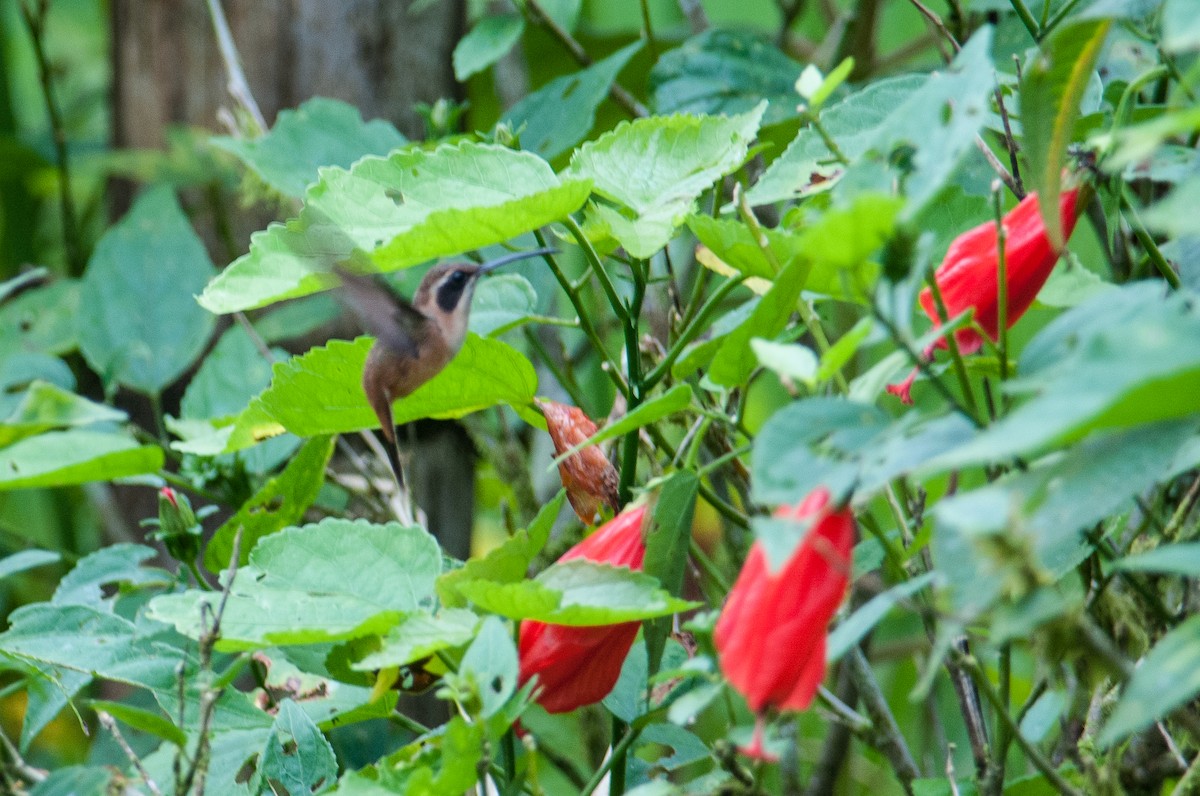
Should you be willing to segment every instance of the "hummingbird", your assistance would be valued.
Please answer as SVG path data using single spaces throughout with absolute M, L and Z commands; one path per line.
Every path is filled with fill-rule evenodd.
M 394 401 L 409 395 L 440 372 L 460 350 L 466 338 L 471 301 L 479 277 L 492 270 L 518 260 L 555 253 L 554 249 L 540 248 L 507 255 L 480 265 L 460 262 L 437 265 L 424 276 L 410 302 L 397 294 L 381 280 L 338 267 L 335 271 L 342 284 L 341 299 L 355 316 L 364 330 L 377 337 L 364 364 L 362 384 L 368 402 L 378 418 L 388 446 L 389 460 L 398 483 L 404 485 L 392 407 Z

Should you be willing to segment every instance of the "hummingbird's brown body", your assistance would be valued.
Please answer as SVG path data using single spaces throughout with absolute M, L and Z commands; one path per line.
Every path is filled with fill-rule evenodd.
M 440 372 L 460 350 L 466 338 L 471 300 L 479 275 L 514 260 L 550 253 L 546 248 L 507 256 L 483 265 L 453 263 L 436 266 L 424 276 L 411 303 L 396 294 L 386 285 L 371 277 L 337 269 L 344 288 L 344 301 L 357 317 L 364 330 L 374 335 L 376 340 L 365 362 L 362 383 L 368 402 L 379 419 L 383 434 L 391 445 L 392 465 L 399 480 L 400 473 L 392 408 L 393 401 L 409 395 Z

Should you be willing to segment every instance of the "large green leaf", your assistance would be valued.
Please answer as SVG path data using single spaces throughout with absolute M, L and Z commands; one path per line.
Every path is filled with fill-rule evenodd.
M 54 431 L 26 438 L 0 450 L 0 490 L 65 485 L 108 480 L 157 471 L 163 466 L 163 451 L 158 446 L 143 446 L 125 434 L 73 429 L 65 431 Z
M 79 322 L 81 349 L 90 366 L 108 382 L 116 382 L 145 393 L 158 393 L 180 376 L 204 349 L 214 324 L 212 316 L 196 305 L 193 297 L 215 272 L 207 253 L 169 187 L 157 187 L 142 194 L 125 217 L 107 231 L 96 246 L 80 286 Z
M 233 542 L 238 530 L 242 531 L 239 564 L 246 564 L 251 550 L 261 538 L 298 523 L 302 520 L 306 511 L 316 498 L 324 481 L 325 469 L 334 448 L 335 438 L 330 435 L 310 439 L 290 461 L 281 474 L 266 481 L 249 501 L 243 504 L 215 533 L 205 549 L 204 564 L 210 570 L 219 571 L 228 566 L 233 552 Z
M 263 751 L 259 770 L 263 784 L 271 783 L 270 791 L 276 792 L 276 782 L 289 794 L 307 794 L 317 792 L 336 781 L 338 767 L 334 750 L 314 723 L 292 699 L 286 699 L 280 705 Z
M 335 341 L 275 366 L 273 382 L 238 418 L 225 447 L 226 452 L 238 450 L 286 430 L 301 436 L 341 433 L 377 427 L 378 420 L 368 405 L 361 386 L 362 367 L 372 342 L 368 337 L 351 342 Z M 407 397 L 396 402 L 393 409 L 396 424 L 423 418 L 453 419 L 501 403 L 521 410 L 529 406 L 536 391 L 537 377 L 530 362 L 507 344 L 496 340 L 469 335 L 460 353 L 438 375 Z
M 188 384 L 180 405 L 181 417 L 191 419 L 217 419 L 235 415 L 243 409 L 251 399 L 268 386 L 270 381 L 272 364 L 263 354 L 242 326 L 234 325 L 225 332 L 205 358 L 199 369 Z M 277 350 L 279 356 L 286 357 L 286 352 Z
M 1100 743 L 1106 746 L 1163 718 L 1175 708 L 1187 702 L 1200 693 L 1200 616 L 1191 616 L 1157 642 L 1133 673 L 1099 738 Z
M 751 110 L 764 98 L 770 102 L 762 123 L 768 125 L 796 116 L 796 105 L 802 100 L 793 87 L 803 68 L 775 47 L 746 32 L 715 28 L 688 39 L 681 46 L 662 55 L 650 72 L 649 80 L 655 111 L 660 114 L 683 113 L 716 115 L 741 113 Z
M 693 208 L 696 198 L 717 179 L 743 164 L 765 109 L 765 102 L 743 114 L 729 117 L 675 115 L 624 122 L 598 139 L 585 144 L 573 155 L 567 175 L 591 180 L 596 194 L 620 206 L 593 205 L 590 211 L 599 225 L 608 227 L 611 234 L 632 256 L 646 258 L 664 246 Z
M 1161 283 L 1143 282 L 1108 290 L 1060 315 L 1028 344 L 1019 362 L 1020 378 L 1007 385 L 1013 394 L 1032 394 L 1031 398 L 966 444 L 929 463 L 929 470 L 943 471 L 1037 453 L 1054 444 L 1077 440 L 1095 429 L 1118 428 L 1186 416 L 1200 410 L 1200 313 L 1195 297 L 1185 291 L 1164 297 Z
M 520 38 L 525 28 L 524 18 L 519 14 L 503 14 L 486 17 L 478 22 L 467 34 L 460 39 L 453 52 L 452 61 L 456 80 L 462 81 L 492 65 L 506 55 Z
M 566 497 L 566 491 L 561 489 L 557 495 L 542 507 L 526 529 L 520 530 L 481 558 L 467 561 L 463 567 L 447 572 L 440 577 L 437 584 L 438 594 L 444 604 L 459 607 L 466 605 L 465 599 L 457 590 L 458 584 L 473 580 L 484 580 L 503 583 L 520 581 L 525 578 L 530 566 L 547 541 Z
M 294 110 L 284 110 L 279 113 L 271 130 L 260 138 L 249 140 L 218 136 L 211 139 L 212 144 L 235 155 L 271 187 L 288 197 L 302 198 L 308 185 L 317 180 L 319 167 L 334 166 L 346 168 L 365 155 L 384 155 L 407 142 L 391 123 L 380 119 L 364 122 L 357 108 L 339 100 L 314 96 Z
M 462 142 L 428 150 L 404 148 L 386 157 L 366 157 L 349 169 L 323 169 L 320 181 L 309 188 L 299 217 L 252 235 L 250 252 L 238 259 L 207 286 L 198 301 L 217 314 L 249 309 L 332 287 L 332 266 L 351 259 L 369 259 L 378 270 L 388 271 L 499 243 L 569 215 L 583 205 L 590 187 L 586 180 L 560 180 L 545 161 L 530 153 L 518 152 L 490 144 Z
M 1067 153 L 1083 96 L 1111 24 L 1110 19 L 1083 19 L 1060 26 L 1043 45 L 1042 52 L 1024 72 L 1020 94 L 1021 123 L 1023 128 L 1022 144 L 1029 166 L 1025 178 L 1031 188 L 1038 192 L 1047 236 L 1057 248 L 1063 241 L 1058 199 Z
M 675 596 L 682 596 L 686 564 L 688 560 L 693 518 L 700 480 L 692 471 L 680 470 L 669 476 L 660 489 L 654 505 L 646 535 L 646 553 L 644 561 L 644 572 L 658 580 L 666 591 Z M 661 662 L 664 646 L 672 628 L 671 618 L 663 617 L 647 623 L 644 631 L 650 672 L 656 673 Z
M 1057 578 L 1077 565 L 1092 549 L 1081 533 L 1115 512 L 1132 506 L 1134 498 L 1176 471 L 1176 453 L 1197 435 L 1197 420 L 1175 420 L 1094 436 L 1065 452 L 1034 463 L 1028 469 L 988 485 L 940 500 L 932 510 L 937 525 L 933 540 L 936 568 L 946 576 L 950 598 L 958 615 L 971 616 L 983 610 L 1000 595 L 1004 567 L 1013 563 L 1003 556 L 993 560 L 995 546 L 989 538 L 998 535 L 1028 548 L 1032 563 Z
M 458 591 L 482 609 L 514 619 L 530 619 L 543 622 L 575 626 L 592 626 L 656 618 L 687 610 L 695 604 L 673 597 L 661 589 L 656 579 L 643 573 L 581 559 L 575 559 L 553 565 L 533 579 L 511 583 L 477 580 L 457 584 Z
M 518 274 L 502 274 L 481 280 L 476 289 L 469 318 L 468 330 L 484 337 L 496 336 L 526 321 L 536 310 L 537 294 L 528 280 Z
M 757 365 L 750 345 L 753 338 L 772 339 L 783 331 L 795 309 L 809 271 L 809 262 L 798 258 L 782 270 L 776 277 L 772 285 L 747 318 L 724 337 L 709 366 L 709 378 L 716 384 L 734 388 L 746 381 Z
M 11 615 L 9 629 L 0 636 L 0 653 L 37 666 L 48 665 L 86 673 L 101 678 L 155 689 L 172 690 L 178 681 L 177 668 L 188 661 L 182 650 L 153 635 L 161 629 L 157 626 L 150 632 L 128 620 L 94 606 L 39 603 L 20 608 Z
M 388 667 L 405 665 L 429 656 L 441 650 L 462 646 L 474 638 L 481 618 L 472 611 L 459 608 L 449 608 L 441 611 L 435 615 L 424 612 L 411 613 L 381 638 L 379 648 L 351 665 L 354 670 L 372 671 Z M 440 580 L 437 588 L 443 588 Z
M 766 504 L 797 503 L 819 485 L 827 486 L 836 497 L 854 489 L 856 502 L 866 499 L 893 478 L 911 471 L 935 456 L 970 439 L 974 427 L 957 415 L 921 419 L 912 412 L 895 421 L 877 407 L 845 400 L 820 397 L 794 402 L 772 416 L 757 435 L 752 453 L 755 499 Z
M 434 582 L 441 569 L 441 553 L 435 539 L 422 529 L 391 523 L 384 525 L 328 518 L 318 524 L 288 529 L 263 538 L 250 554 L 249 564 L 237 571 L 222 622 L 221 649 L 250 649 L 267 646 L 331 641 L 383 633 L 406 614 L 430 607 L 434 598 Z M 194 639 L 202 633 L 202 611 L 214 611 L 222 595 L 215 592 L 190 591 L 156 597 L 149 605 L 149 615 L 172 625 Z
M 1194 6 L 1187 0 L 1165 0 L 1162 7 L 1162 47 L 1171 52 L 1185 52 L 1200 49 L 1200 15 L 1196 15 Z
M 59 355 L 73 350 L 77 344 L 77 315 L 79 307 L 80 285 L 75 279 L 55 280 L 38 288 L 28 288 L 0 304 L 0 350 L 6 354 L 20 351 Z
M 506 113 L 501 119 L 519 131 L 522 148 L 550 160 L 571 148 L 586 136 L 594 124 L 596 109 L 607 96 L 613 81 L 642 45 L 638 40 L 575 74 L 558 77 L 526 96 Z
M 995 84 L 994 66 L 990 54 L 993 36 L 991 28 L 983 27 L 975 33 L 948 67 L 932 75 L 892 111 L 874 130 L 864 149 L 864 156 L 851 162 L 834 190 L 844 195 L 892 190 L 898 184 L 908 200 L 905 213 L 910 218 L 918 214 L 948 182 L 966 152 L 973 148 L 977 133 L 988 117 L 990 96 Z
M 839 102 L 822 111 L 820 118 L 822 124 L 845 156 L 853 162 L 864 154 L 874 139 L 882 135 L 881 127 L 890 120 L 890 113 L 915 93 L 929 78 L 924 75 L 905 75 L 872 82 Z M 746 194 L 751 205 L 762 205 L 804 196 L 828 188 L 830 180 L 843 170 L 819 134 L 812 127 L 804 127 L 782 155 L 772 162 Z
M 11 414 L 0 422 L 0 448 L 17 440 L 55 428 L 81 426 L 102 422 L 119 422 L 126 419 L 126 413 L 111 407 L 90 401 L 76 394 L 44 381 L 35 381 L 24 394 Z

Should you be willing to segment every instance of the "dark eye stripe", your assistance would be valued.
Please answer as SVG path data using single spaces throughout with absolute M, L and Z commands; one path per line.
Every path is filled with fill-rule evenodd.
M 456 271 L 438 287 L 436 299 L 439 307 L 443 312 L 452 312 L 459 302 L 469 281 L 466 274 L 461 271 Z

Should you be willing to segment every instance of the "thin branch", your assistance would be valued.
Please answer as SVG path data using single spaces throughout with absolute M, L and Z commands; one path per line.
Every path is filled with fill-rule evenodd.
M 851 678 L 862 699 L 864 709 L 870 718 L 874 728 L 874 739 L 876 748 L 887 757 L 895 773 L 906 793 L 912 794 L 912 782 L 920 777 L 920 772 L 882 692 L 861 649 L 856 646 L 848 653 L 846 660 Z
M 43 782 L 48 776 L 47 772 L 30 766 L 22 757 L 18 749 L 4 733 L 0 731 L 0 741 L 12 762 L 13 769 L 22 777 L 28 781 L 35 783 Z
M 155 796 L 162 796 L 161 791 L 145 769 L 140 759 L 125 739 L 113 717 L 105 711 L 98 711 L 98 718 L 100 722 L 112 735 L 141 778 L 146 788 Z
M 961 50 L 961 46 L 957 40 L 941 19 L 939 15 L 926 6 L 919 0 L 908 0 L 920 14 L 926 18 L 948 42 L 956 54 Z
M 87 266 L 81 246 L 75 203 L 72 191 L 66 129 L 61 111 L 54 97 L 52 68 L 45 47 L 45 29 L 49 6 L 48 0 L 22 0 L 18 4 L 31 39 L 43 97 L 51 130 L 58 170 L 60 211 L 62 216 L 63 240 L 69 274 L 73 276 L 80 276 Z M 37 4 L 35 8 L 30 6 L 31 1 Z
M 269 129 L 263 115 L 252 94 L 240 62 L 240 58 L 227 21 L 219 0 L 207 0 L 208 9 L 228 78 L 227 90 L 232 98 L 247 112 L 258 128 L 257 134 Z

